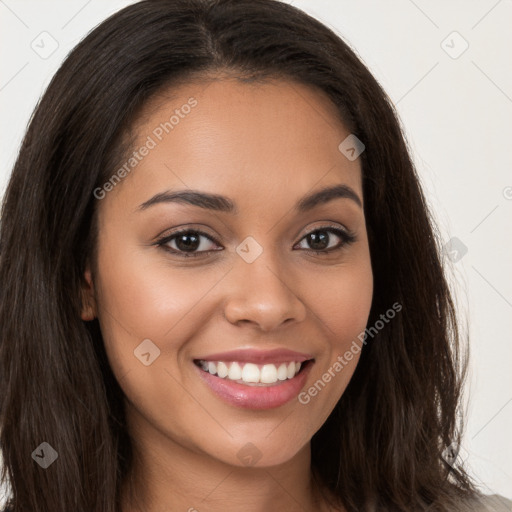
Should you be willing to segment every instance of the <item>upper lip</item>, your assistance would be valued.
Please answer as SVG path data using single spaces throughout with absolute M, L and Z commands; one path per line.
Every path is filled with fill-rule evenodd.
M 303 362 L 307 360 L 314 359 L 312 355 L 284 349 L 263 350 L 255 349 L 239 349 L 220 353 L 211 354 L 202 357 L 196 358 L 196 360 L 213 361 L 233 362 L 233 361 L 259 364 L 293 362 Z

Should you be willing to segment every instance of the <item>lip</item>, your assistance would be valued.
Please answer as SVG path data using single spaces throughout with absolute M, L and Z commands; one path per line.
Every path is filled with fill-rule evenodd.
M 286 349 L 260 350 L 249 349 L 239 349 L 226 352 L 212 354 L 205 356 L 194 358 L 196 360 L 212 361 L 237 362 L 260 364 L 265 364 L 291 362 L 304 362 L 308 360 L 313 359 L 313 355 L 296 352 Z
M 201 378 L 215 395 L 231 405 L 242 408 L 258 410 L 265 410 L 279 407 L 289 402 L 298 396 L 305 383 L 311 369 L 315 361 L 310 359 L 301 369 L 301 370 L 294 378 L 279 382 L 274 385 L 266 386 L 249 386 L 216 376 L 204 371 L 194 364 L 194 367 Z M 209 359 L 212 360 L 224 360 L 222 359 Z M 225 357 L 226 354 L 219 354 Z

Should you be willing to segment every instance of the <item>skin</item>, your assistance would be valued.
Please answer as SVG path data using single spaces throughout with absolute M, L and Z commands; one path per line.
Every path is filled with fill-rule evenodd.
M 136 454 L 132 480 L 123 487 L 123 512 L 190 511 L 333 510 L 313 483 L 310 468 L 310 440 L 331 413 L 355 370 L 359 353 L 306 405 L 296 400 L 270 410 L 240 409 L 221 400 L 198 377 L 193 358 L 239 348 L 269 349 L 286 348 L 311 354 L 316 359 L 303 390 L 310 388 L 352 344 L 366 327 L 372 299 L 373 278 L 363 209 L 349 198 L 337 198 L 299 215 L 293 205 L 306 194 L 337 183 L 351 187 L 363 203 L 360 160 L 349 161 L 337 148 L 350 133 L 334 115 L 334 107 L 323 93 L 300 84 L 278 80 L 248 84 L 228 76 L 183 85 L 149 100 L 135 125 L 138 149 L 161 123 L 192 96 L 199 102 L 99 204 L 98 259 L 85 273 L 83 320 L 98 316 L 110 365 L 125 395 L 128 426 Z M 138 207 L 157 193 L 179 189 L 191 189 L 228 196 L 238 206 L 239 214 L 216 212 L 181 203 L 159 203 L 140 211 Z M 202 237 L 199 250 L 224 249 L 194 258 L 171 254 L 154 242 L 179 226 L 205 230 L 215 241 Z M 357 241 L 324 255 L 315 255 L 306 235 L 328 224 L 354 232 Z M 143 339 L 149 339 L 160 349 L 160 356 L 146 367 L 133 354 Z M 264 250 L 250 265 L 234 250 L 250 235 Z M 261 458 L 250 467 L 236 456 L 248 442 L 255 446 Z M 328 231 L 329 249 L 340 245 L 342 239 Z M 181 248 L 175 240 L 166 244 L 174 250 Z

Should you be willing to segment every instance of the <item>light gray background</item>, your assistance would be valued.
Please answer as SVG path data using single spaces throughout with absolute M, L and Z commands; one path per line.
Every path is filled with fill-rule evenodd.
M 512 283 L 510 265 L 512 258 L 511 216 L 512 210 L 512 152 L 512 72 L 510 67 L 512 48 L 512 0 L 453 1 L 439 0 L 395 0 L 383 2 L 364 0 L 296 0 L 289 2 L 324 22 L 349 42 L 383 86 L 397 107 L 430 204 L 439 222 L 445 244 L 455 236 L 468 250 L 458 262 L 452 262 L 446 253 L 461 314 L 469 319 L 471 342 L 471 375 L 467 386 L 468 416 L 467 429 L 462 452 L 484 492 L 512 497 L 512 378 L 510 370 L 512 359 Z M 112 13 L 133 2 L 118 0 L 88 0 L 44 1 L 0 0 L 0 132 L 1 142 L 0 191 L 2 195 L 33 108 L 65 56 L 87 32 Z

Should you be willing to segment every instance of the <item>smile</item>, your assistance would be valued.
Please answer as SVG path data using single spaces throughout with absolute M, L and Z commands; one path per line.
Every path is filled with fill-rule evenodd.
M 201 379 L 213 395 L 230 405 L 240 408 L 262 410 L 277 408 L 286 404 L 297 398 L 307 379 L 315 360 L 311 359 L 300 361 L 284 361 L 271 363 L 266 360 L 264 364 L 255 362 L 211 360 L 195 359 L 194 365 Z
M 196 363 L 203 371 L 222 378 L 242 384 L 257 386 L 258 385 L 262 386 L 275 384 L 275 383 L 292 379 L 299 373 L 302 363 L 298 361 L 294 361 L 272 364 L 256 365 L 258 364 L 233 361 L 234 362 L 213 361 L 197 360 Z

